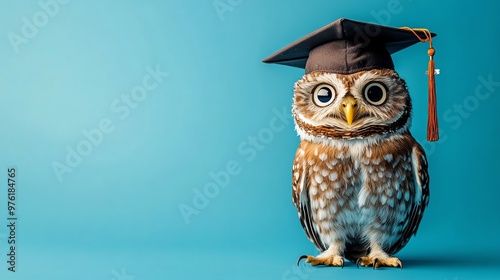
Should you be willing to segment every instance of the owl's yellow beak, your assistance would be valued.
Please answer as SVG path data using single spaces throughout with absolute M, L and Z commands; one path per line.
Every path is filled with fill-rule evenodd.
M 343 99 L 341 104 L 347 121 L 347 124 L 350 126 L 352 124 L 357 108 L 357 102 L 354 97 L 353 97 L 349 95 Z

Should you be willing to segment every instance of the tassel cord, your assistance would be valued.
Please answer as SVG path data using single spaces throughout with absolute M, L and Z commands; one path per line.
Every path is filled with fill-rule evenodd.
M 432 35 L 428 29 L 403 27 L 402 29 L 409 30 L 418 38 L 420 42 L 429 42 L 429 46 L 428 53 L 429 57 L 428 70 L 427 72 L 428 76 L 428 87 L 429 91 L 428 96 L 428 114 L 427 137 L 427 141 L 437 141 L 439 138 L 439 133 L 437 115 L 437 102 L 436 98 L 435 75 L 435 65 L 434 58 L 435 50 L 432 45 Z M 425 37 L 421 37 L 417 32 L 422 32 Z

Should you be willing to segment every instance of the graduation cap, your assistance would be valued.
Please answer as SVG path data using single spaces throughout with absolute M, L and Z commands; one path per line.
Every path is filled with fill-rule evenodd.
M 341 18 L 328 25 L 313 32 L 283 48 L 262 61 L 266 63 L 273 63 L 302 68 L 308 73 L 319 71 L 342 74 L 348 74 L 375 69 L 394 69 L 394 64 L 391 55 L 418 42 L 429 42 L 430 46 L 428 53 L 430 58 L 428 71 L 429 81 L 429 102 L 428 141 L 438 141 L 438 136 L 434 76 L 434 67 L 432 39 L 436 35 L 426 29 L 397 28 L 362 22 Z

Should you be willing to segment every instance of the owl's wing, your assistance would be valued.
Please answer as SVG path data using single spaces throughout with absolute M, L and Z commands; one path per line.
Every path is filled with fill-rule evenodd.
M 408 222 L 402 233 L 401 238 L 393 245 L 389 251 L 390 254 L 394 254 L 404 247 L 408 242 L 412 235 L 415 235 L 417 231 L 425 209 L 429 201 L 429 186 L 428 165 L 425 153 L 423 149 L 416 141 L 412 153 L 412 161 L 414 174 L 415 188 L 415 201 L 409 214 L 407 217 Z
M 293 202 L 297 209 L 299 219 L 303 228 L 304 229 L 309 240 L 311 240 L 320 251 L 325 251 L 326 249 L 319 236 L 313 221 L 312 216 L 309 193 L 309 180 L 307 166 L 305 162 L 300 163 L 296 161 L 294 165 L 292 185 L 292 198 Z

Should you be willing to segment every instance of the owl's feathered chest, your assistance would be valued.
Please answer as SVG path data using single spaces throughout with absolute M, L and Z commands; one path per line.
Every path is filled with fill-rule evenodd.
M 328 237 L 332 231 L 341 232 L 355 240 L 366 225 L 365 221 L 379 220 L 380 225 L 392 228 L 397 227 L 396 223 L 404 219 L 410 209 L 416 194 L 413 181 L 411 157 L 413 138 L 409 135 L 402 134 L 373 144 L 366 140 L 336 141 L 332 142 L 328 145 L 302 140 L 297 152 L 293 172 L 294 179 L 302 178 L 307 185 L 313 221 L 317 225 L 317 229 L 324 242 L 331 242 Z

